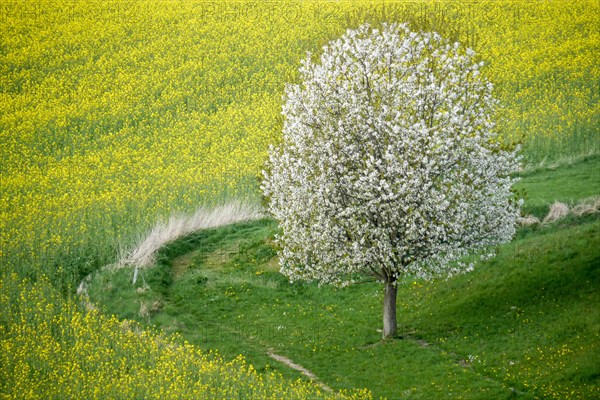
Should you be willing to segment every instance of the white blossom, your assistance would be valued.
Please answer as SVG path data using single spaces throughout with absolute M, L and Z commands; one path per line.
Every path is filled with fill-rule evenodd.
M 449 42 L 438 35 L 412 32 L 403 24 L 385 24 L 380 31 L 364 25 L 325 46 L 319 62 L 314 63 L 309 53 L 300 66 L 301 84 L 287 86 L 285 91 L 283 138 L 281 145 L 271 149 L 261 188 L 268 200 L 268 209 L 279 222 L 282 232 L 279 236 L 281 270 L 292 280 L 305 279 L 344 285 L 365 274 L 389 283 L 407 274 L 427 278 L 440 274 L 451 275 L 473 269 L 473 264 L 454 262 L 476 250 L 491 248 L 512 238 L 520 204 L 512 198 L 511 187 L 515 181 L 510 174 L 519 167 L 515 149 L 509 151 L 498 142 L 493 116 L 496 103 L 492 95 L 492 86 L 482 76 L 474 51 Z

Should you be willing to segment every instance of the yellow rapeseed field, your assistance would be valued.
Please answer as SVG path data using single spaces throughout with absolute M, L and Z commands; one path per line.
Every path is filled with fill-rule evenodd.
M 4 399 L 69 399 L 229 399 L 233 398 L 254 399 L 321 399 L 331 397 L 317 386 L 301 381 L 284 380 L 281 376 L 273 372 L 259 374 L 240 356 L 228 362 L 216 354 L 202 351 L 179 338 L 141 329 L 136 323 L 105 316 L 94 310 L 84 312 L 53 289 L 44 277 L 34 284 L 28 280 L 20 281 L 15 273 L 0 279 L 0 305 L 3 311 L 0 326 L 0 397 Z M 351 393 L 340 393 L 340 399 L 370 399 L 369 392 L 356 390 Z
M 257 201 L 256 179 L 270 143 L 277 142 L 281 126 L 280 110 L 285 82 L 295 81 L 299 62 L 309 50 L 317 53 L 322 45 L 363 22 L 408 21 L 418 28 L 433 29 L 475 48 L 488 65 L 485 72 L 493 82 L 502 105 L 502 134 L 507 140 L 524 142 L 526 159 L 532 162 L 599 150 L 600 97 L 600 34 L 597 28 L 600 9 L 597 1 L 478 1 L 474 2 L 326 1 L 245 2 L 241 1 L 147 1 L 19 0 L 0 3 L 0 262 L 2 277 L 16 272 L 20 278 L 47 276 L 54 286 L 68 293 L 82 276 L 113 260 L 159 218 L 238 197 Z M 69 309 L 54 322 L 32 321 L 33 330 L 20 333 L 13 318 L 34 314 L 10 315 L 1 332 L 3 360 L 21 368 L 9 385 L 36 390 L 31 377 L 43 376 L 50 382 L 79 382 L 91 365 L 97 365 L 99 383 L 88 387 L 80 382 L 76 389 L 95 397 L 93 390 L 110 390 L 116 393 L 140 376 L 133 370 L 141 366 L 128 357 L 88 350 L 97 360 L 55 372 L 51 353 L 70 361 L 66 348 L 50 339 L 56 329 L 93 334 L 93 324 L 109 326 L 102 334 L 134 335 L 119 329 L 119 323 L 93 313 L 82 314 Z M 102 379 L 103 362 L 114 363 L 128 359 L 130 374 Z M 24 335 L 40 335 L 37 344 L 27 342 L 28 354 L 17 353 L 17 346 L 31 339 Z M 175 351 L 166 362 L 190 363 L 183 350 Z M 143 340 L 138 345 L 158 346 L 154 340 Z M 43 290 L 44 277 L 34 288 Z

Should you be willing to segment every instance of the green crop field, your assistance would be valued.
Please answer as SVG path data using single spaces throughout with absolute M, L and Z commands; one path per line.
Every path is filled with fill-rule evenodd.
M 406 281 L 400 291 L 399 317 L 404 340 L 379 343 L 380 288 L 367 284 L 342 290 L 289 283 L 279 274 L 269 238 L 278 230 L 275 222 L 268 219 L 198 233 L 162 248 L 156 266 L 142 270 L 135 288 L 130 285 L 131 269 L 110 272 L 102 267 L 120 261 L 159 221 L 232 202 L 259 205 L 261 198 L 257 183 L 269 146 L 280 139 L 282 96 L 286 82 L 297 82 L 299 62 L 309 51 L 317 55 L 324 44 L 363 23 L 408 22 L 414 29 L 435 30 L 476 50 L 499 101 L 499 134 L 503 140 L 522 145 L 523 169 L 518 187 L 525 199 L 524 212 L 542 219 L 555 199 L 574 207 L 582 199 L 600 195 L 600 37 L 597 0 L 548 1 L 243 1 L 155 1 L 11 0 L 0 5 L 0 398 L 319 398 L 333 395 L 307 382 L 305 376 L 271 358 L 269 352 L 285 356 L 314 372 L 321 382 L 348 397 L 386 396 L 390 398 L 595 398 L 598 391 L 598 218 L 593 215 L 568 217 L 547 227 L 521 228 L 516 239 L 472 274 L 435 282 Z M 80 281 L 91 273 L 94 278 L 89 292 L 101 311 L 85 308 L 76 293 Z M 378 374 L 376 366 L 395 368 L 395 375 Z

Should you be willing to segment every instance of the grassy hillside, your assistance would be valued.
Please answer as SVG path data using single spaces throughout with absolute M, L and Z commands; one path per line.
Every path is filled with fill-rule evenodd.
M 562 164 L 560 168 L 553 166 L 520 173 L 520 181 L 515 185 L 515 189 L 524 198 L 525 203 L 522 209 L 523 214 L 532 214 L 541 219 L 548 211 L 548 207 L 557 200 L 572 206 L 583 199 L 598 195 L 600 182 L 600 157 L 594 156 L 581 158 L 575 162 Z
M 570 216 L 550 226 L 521 229 L 516 240 L 500 248 L 497 257 L 480 265 L 473 273 L 435 281 L 405 280 L 398 290 L 400 340 L 387 343 L 380 342 L 382 287 L 376 284 L 363 284 L 341 290 L 307 283 L 289 283 L 278 273 L 277 261 L 271 238 L 278 230 L 275 222 L 268 219 L 198 232 L 162 248 L 157 266 L 143 272 L 143 279 L 132 287 L 130 269 L 102 273 L 93 280 L 92 296 L 107 312 L 182 334 L 187 340 L 205 349 L 215 349 L 230 359 L 242 353 L 259 372 L 274 368 L 290 378 L 299 374 L 268 357 L 270 351 L 284 355 L 315 373 L 323 382 L 336 389 L 366 387 L 377 397 L 426 399 L 437 398 L 493 399 L 518 398 L 593 399 L 600 393 L 600 215 L 577 218 Z M 556 200 L 576 202 L 591 195 L 600 195 L 600 157 L 593 157 L 560 168 L 526 173 L 519 185 L 530 195 L 524 209 L 545 210 Z

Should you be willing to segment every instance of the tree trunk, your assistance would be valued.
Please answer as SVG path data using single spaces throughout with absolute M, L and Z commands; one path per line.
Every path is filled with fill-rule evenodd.
M 396 303 L 397 291 L 397 287 L 394 283 L 390 282 L 386 282 L 385 285 L 384 304 L 383 309 L 383 339 L 391 339 L 395 337 L 397 333 Z

